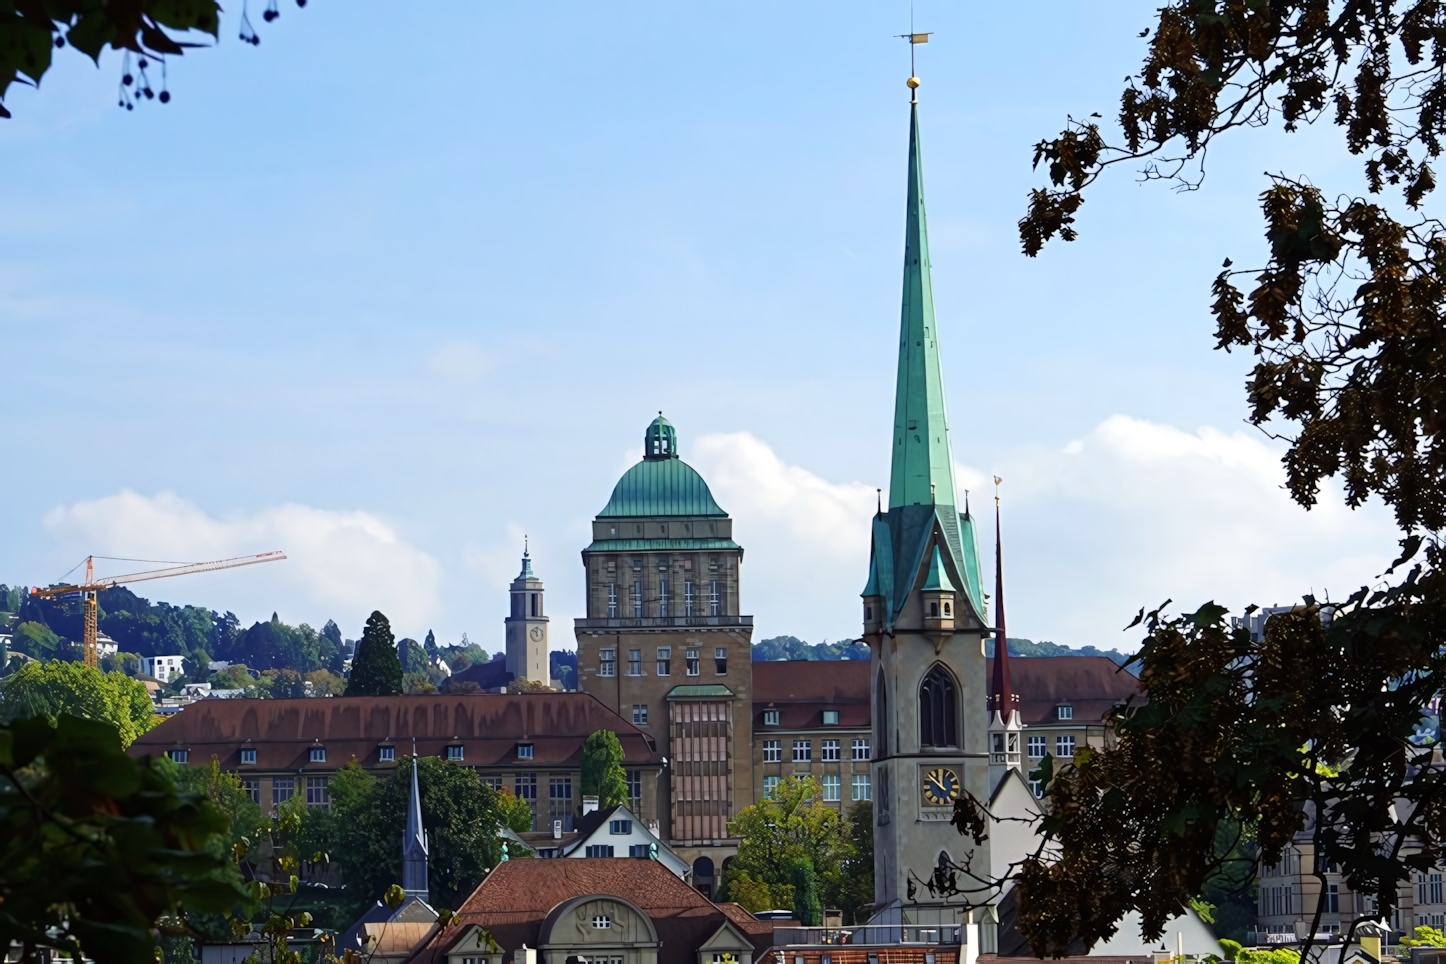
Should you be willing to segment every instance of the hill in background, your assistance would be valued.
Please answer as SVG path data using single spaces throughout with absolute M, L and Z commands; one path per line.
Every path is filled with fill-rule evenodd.
M 870 656 L 868 645 L 859 640 L 824 641 L 813 645 L 792 636 L 777 636 L 752 644 L 752 657 L 754 661 L 798 660 L 868 660 Z M 1115 649 L 1103 650 L 1091 645 L 1075 648 L 1048 641 L 1037 642 L 1020 638 L 1008 638 L 1009 651 L 1012 656 L 1028 657 L 1079 656 L 1103 656 L 1122 666 L 1130 655 Z M 986 641 L 986 655 L 993 657 L 995 644 L 992 639 Z

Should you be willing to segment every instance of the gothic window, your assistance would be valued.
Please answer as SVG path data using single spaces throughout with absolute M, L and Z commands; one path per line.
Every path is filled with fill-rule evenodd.
M 888 751 L 887 728 L 888 719 L 886 685 L 883 672 L 880 670 L 877 677 L 875 697 L 876 707 L 875 717 L 877 728 L 877 744 L 880 748 L 881 754 L 887 756 Z
M 957 693 L 955 684 L 949 673 L 941 665 L 935 665 L 924 678 L 919 691 L 920 746 L 953 747 L 958 746 L 957 731 Z

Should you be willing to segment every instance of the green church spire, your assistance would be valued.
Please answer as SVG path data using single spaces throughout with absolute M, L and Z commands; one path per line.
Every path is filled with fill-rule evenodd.
M 908 188 L 902 310 L 889 507 L 936 504 L 953 507 L 956 503 L 932 293 L 916 101 L 911 104 Z

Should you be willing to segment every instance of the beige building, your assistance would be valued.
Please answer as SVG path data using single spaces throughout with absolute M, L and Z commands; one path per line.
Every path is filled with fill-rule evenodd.
M 751 648 L 752 616 L 741 615 L 739 575 L 744 551 L 732 538 L 732 521 L 715 501 L 702 477 L 679 458 L 674 427 L 660 416 L 647 427 L 643 459 L 620 478 L 605 509 L 593 521 L 593 541 L 582 553 L 586 584 L 586 616 L 575 621 L 580 686 L 655 740 L 666 762 L 658 800 L 648 802 L 664 815 L 661 835 L 675 851 L 695 864 L 695 879 L 702 884 L 736 848 L 726 829 L 729 819 L 753 800 L 749 716 L 752 697 Z
M 846 813 L 854 803 L 872 800 L 872 731 L 869 710 L 869 662 L 854 660 L 803 662 L 791 661 L 753 663 L 753 783 L 755 800 L 763 799 L 783 779 L 791 775 L 813 777 L 820 784 L 822 801 Z

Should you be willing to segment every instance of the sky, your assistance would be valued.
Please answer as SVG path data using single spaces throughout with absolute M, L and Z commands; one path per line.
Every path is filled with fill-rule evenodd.
M 858 635 L 875 488 L 887 486 L 901 277 L 908 119 L 909 5 L 895 2 L 536 4 L 286 1 L 257 46 L 237 42 L 238 11 L 228 8 L 219 43 L 168 64 L 169 103 L 117 108 L 121 58 L 106 53 L 98 68 L 66 49 L 38 90 L 12 87 L 0 131 L 0 349 L 6 466 L 0 488 L 0 582 L 48 585 L 87 555 L 189 561 L 281 549 L 287 561 L 137 586 L 143 596 L 316 626 L 334 618 L 349 638 L 380 608 L 399 634 L 501 648 L 507 584 L 517 574 L 524 535 L 548 592 L 553 648 L 572 648 L 590 526 L 660 410 L 677 426 L 682 457 L 705 476 L 744 548 L 743 611 L 755 616 L 754 640 L 788 634 L 814 642 Z M 1125 625 L 1140 607 L 1285 603 L 1309 592 L 1342 597 L 1383 571 L 1397 536 L 1380 506 L 1348 511 L 1332 487 L 1308 513 L 1284 494 L 1280 444 L 1244 422 L 1249 354 L 1214 351 L 1208 287 L 1222 260 L 1264 262 L 1256 198 L 1270 169 L 1350 189 L 1355 169 L 1329 131 L 1248 132 L 1214 148 L 1203 188 L 1179 194 L 1121 168 L 1091 191 L 1079 216 L 1080 240 L 1024 258 L 1014 228 L 1033 186 L 1032 145 L 1074 116 L 1113 115 L 1124 76 L 1137 69 L 1155 2 L 951 4 L 918 0 L 920 112 L 935 297 L 956 473 L 983 510 L 1000 475 L 1010 635 L 1073 645 L 1137 648 Z M 103 562 L 106 575 L 148 566 Z

